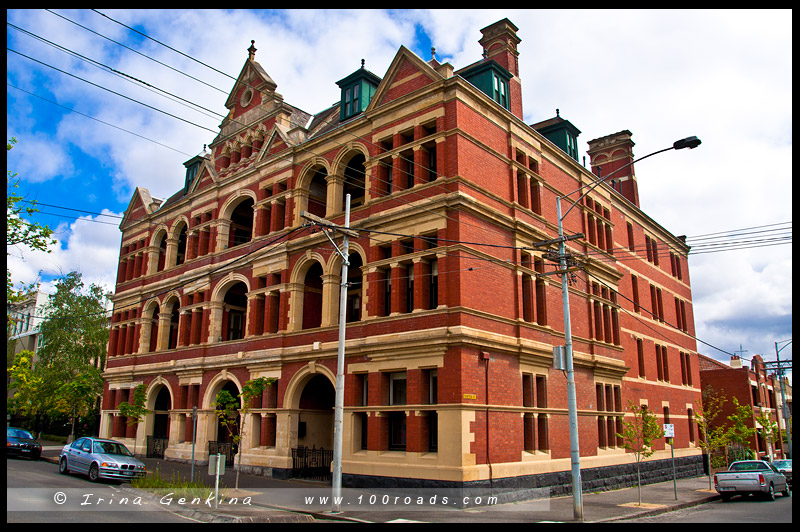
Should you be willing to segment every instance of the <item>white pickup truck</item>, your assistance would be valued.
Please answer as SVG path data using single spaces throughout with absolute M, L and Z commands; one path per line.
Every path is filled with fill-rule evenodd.
M 761 494 L 770 500 L 774 500 L 776 491 L 780 492 L 786 497 L 791 496 L 791 490 L 785 476 L 768 462 L 759 460 L 749 460 L 733 462 L 727 471 L 714 474 L 714 485 L 716 490 L 721 496 L 723 501 L 728 501 L 734 495 Z

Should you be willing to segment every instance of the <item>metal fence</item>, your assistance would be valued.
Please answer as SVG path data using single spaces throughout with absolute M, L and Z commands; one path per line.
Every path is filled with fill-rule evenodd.
M 298 446 L 292 449 L 292 468 L 291 477 L 320 480 L 329 480 L 331 476 L 330 468 L 333 457 L 333 451 L 322 448 Z
M 168 438 L 157 438 L 153 436 L 147 436 L 146 458 L 159 458 L 163 459 L 165 451 L 168 446 Z
M 235 445 L 231 442 L 208 441 L 209 455 L 222 454 L 225 458 L 225 465 L 231 468 L 234 464 L 234 460 L 237 450 Z

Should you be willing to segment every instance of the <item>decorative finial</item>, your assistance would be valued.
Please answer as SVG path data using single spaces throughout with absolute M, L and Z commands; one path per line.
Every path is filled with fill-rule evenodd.
M 431 47 L 431 50 L 432 56 L 431 60 L 435 60 L 436 59 L 435 52 L 435 47 Z
M 247 50 L 249 54 L 249 60 L 254 60 L 255 53 L 257 50 L 254 45 L 255 40 L 251 40 L 251 45 Z
M 365 65 L 365 59 L 362 58 L 361 61 L 361 68 L 363 69 Z
M 556 112 L 557 117 L 559 117 L 560 116 L 560 112 L 558 108 L 557 107 Z
M 483 59 L 486 59 L 487 57 L 487 51 L 484 47 L 482 55 Z

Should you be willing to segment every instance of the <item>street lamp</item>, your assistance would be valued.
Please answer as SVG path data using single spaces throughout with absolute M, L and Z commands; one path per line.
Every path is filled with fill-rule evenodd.
M 656 151 L 621 167 L 606 176 L 600 177 L 568 194 L 556 198 L 557 202 L 559 261 L 561 273 L 562 299 L 565 333 L 565 363 L 567 375 L 568 412 L 570 435 L 570 445 L 572 484 L 574 515 L 577 520 L 583 521 L 583 506 L 581 484 L 576 392 L 575 386 L 569 301 L 567 274 L 567 260 L 563 227 L 563 221 L 567 214 L 588 194 L 602 182 L 621 170 L 651 156 L 673 149 L 677 150 L 685 148 L 693 149 L 702 143 L 695 135 L 674 142 L 671 147 Z M 561 212 L 561 198 L 570 196 L 588 186 L 590 187 L 562 216 Z

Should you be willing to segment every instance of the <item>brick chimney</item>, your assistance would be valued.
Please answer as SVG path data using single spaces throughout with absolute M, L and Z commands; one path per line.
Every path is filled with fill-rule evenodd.
M 516 35 L 518 29 L 509 19 L 505 18 L 480 30 L 483 36 L 479 41 L 485 52 L 485 58 L 494 60 L 513 75 L 509 83 L 510 101 L 510 111 L 519 118 L 523 120 L 521 81 L 519 77 L 518 54 L 517 45 L 522 40 Z
M 639 208 L 638 188 L 632 163 L 634 159 L 632 135 L 630 131 L 624 130 L 617 133 L 589 141 L 589 153 L 592 172 L 600 177 L 609 175 L 628 164 L 630 165 L 611 176 L 607 183 Z

